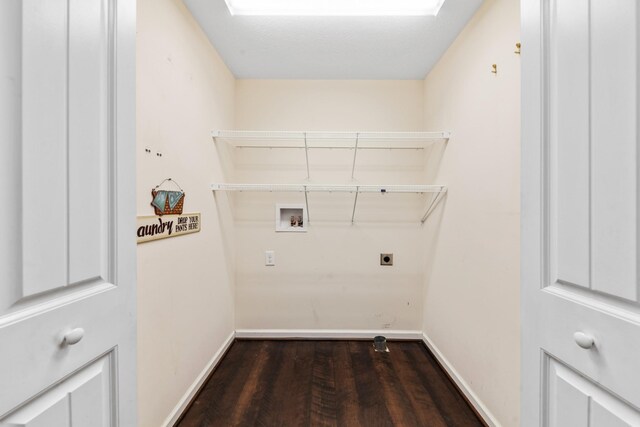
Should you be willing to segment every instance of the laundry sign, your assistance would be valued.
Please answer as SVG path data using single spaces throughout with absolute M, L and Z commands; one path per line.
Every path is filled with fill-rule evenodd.
M 142 243 L 150 241 L 179 236 L 187 234 L 195 233 L 200 231 L 200 224 L 201 214 L 199 213 L 187 213 L 179 215 L 145 216 L 137 216 L 137 242 Z

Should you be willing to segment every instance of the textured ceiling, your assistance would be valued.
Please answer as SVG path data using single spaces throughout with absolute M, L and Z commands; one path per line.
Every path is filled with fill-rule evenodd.
M 462 29 L 484 0 L 446 0 L 437 17 L 315 17 L 231 16 L 223 0 L 183 0 L 227 65 L 238 79 L 423 79 Z

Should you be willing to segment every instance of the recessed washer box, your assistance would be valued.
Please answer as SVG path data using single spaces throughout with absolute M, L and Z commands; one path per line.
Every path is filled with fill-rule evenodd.
M 296 204 L 276 204 L 275 221 L 276 219 L 276 232 L 307 232 L 306 224 L 308 220 L 305 206 Z

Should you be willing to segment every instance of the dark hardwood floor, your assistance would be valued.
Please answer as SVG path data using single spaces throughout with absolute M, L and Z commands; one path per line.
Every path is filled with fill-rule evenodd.
M 388 342 L 390 353 L 375 353 L 371 341 L 257 341 L 239 340 L 234 343 L 177 425 L 181 427 L 210 426 L 360 426 L 368 427 L 385 426 L 483 426 L 483 424 L 443 371 L 434 358 L 420 342 Z

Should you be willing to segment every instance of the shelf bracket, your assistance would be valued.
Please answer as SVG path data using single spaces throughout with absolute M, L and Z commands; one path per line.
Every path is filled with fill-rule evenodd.
M 430 215 L 441 200 L 446 192 L 446 189 L 442 189 L 441 191 L 436 194 L 433 198 L 421 220 L 421 223 L 424 224 Z
M 356 158 L 358 149 L 359 139 L 359 133 L 356 133 L 356 139 L 354 149 L 354 153 L 352 167 L 352 172 L 351 179 L 354 180 L 354 175 L 356 162 Z
M 354 203 L 352 214 L 351 223 L 354 224 L 355 214 L 358 197 L 359 191 L 360 186 L 356 186 L 356 190 L 355 194 Z
M 304 142 L 305 150 L 306 162 L 307 178 L 309 181 L 310 177 L 309 160 L 308 152 L 307 133 L 308 132 L 304 132 Z M 305 192 L 305 197 L 306 195 L 306 190 Z
M 307 187 L 305 184 L 304 189 L 304 190 L 306 209 L 307 216 L 306 220 L 308 225 L 310 225 L 310 218 L 308 200 L 308 194 Z

